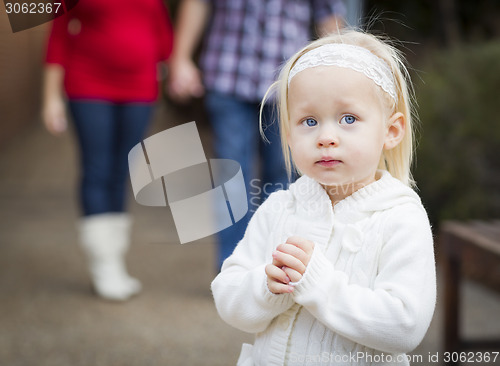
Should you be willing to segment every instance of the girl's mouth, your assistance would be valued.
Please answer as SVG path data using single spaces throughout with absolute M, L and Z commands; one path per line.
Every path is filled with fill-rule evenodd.
M 342 163 L 342 161 L 333 159 L 323 159 L 316 162 L 316 164 L 317 164 L 324 167 L 334 167 Z

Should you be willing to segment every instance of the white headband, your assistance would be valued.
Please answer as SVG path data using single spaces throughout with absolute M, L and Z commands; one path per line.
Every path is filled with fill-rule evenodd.
M 368 50 L 362 47 L 351 45 L 334 43 L 320 46 L 306 53 L 300 57 L 290 71 L 288 79 L 288 85 L 296 74 L 308 68 L 320 66 L 335 66 L 347 68 L 360 72 L 372 80 L 386 92 L 397 102 L 396 88 L 393 75 L 390 68 L 385 61 Z

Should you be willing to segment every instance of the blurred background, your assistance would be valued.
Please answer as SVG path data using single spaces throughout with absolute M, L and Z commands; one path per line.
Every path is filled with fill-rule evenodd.
M 235 365 L 241 341 L 251 341 L 251 337 L 227 326 L 218 317 L 208 287 L 215 273 L 212 267 L 214 246 L 212 237 L 183 246 L 179 245 L 169 209 L 147 208 L 130 203 L 135 220 L 132 250 L 128 260 L 131 270 L 141 278 L 145 288 L 140 296 L 124 304 L 107 303 L 92 296 L 73 228 L 79 213 L 75 204 L 76 160 L 74 136 L 70 133 L 58 138 L 49 135 L 40 124 L 42 63 L 48 24 L 13 33 L 4 7 L 0 4 L 0 365 Z M 397 45 L 410 62 L 420 122 L 414 175 L 423 201 L 431 219 L 436 239 L 439 279 L 439 295 L 436 316 L 424 341 L 414 354 L 443 353 L 444 315 L 439 243 L 441 225 L 446 220 L 499 220 L 500 214 L 500 2 L 496 0 L 374 0 L 346 1 L 348 22 L 355 24 L 359 18 L 374 32 L 388 35 L 402 41 Z M 462 285 L 461 331 L 468 337 L 500 338 L 500 261 L 469 261 L 464 263 L 465 280 Z M 154 123 L 148 135 L 196 119 L 207 155 L 211 156 L 211 133 L 200 99 L 180 107 L 162 93 L 155 109 Z M 175 23 L 178 1 L 165 1 Z

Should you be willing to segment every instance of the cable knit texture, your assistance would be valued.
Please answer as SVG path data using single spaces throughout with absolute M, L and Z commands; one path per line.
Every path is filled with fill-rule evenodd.
M 436 294 L 435 265 L 432 235 L 427 215 L 416 193 L 386 172 L 378 171 L 379 179 L 332 206 L 329 197 L 321 186 L 311 178 L 303 176 L 287 190 L 273 193 L 257 211 L 250 222 L 244 237 L 230 257 L 225 261 L 221 272 L 212 283 L 212 290 L 218 312 L 227 323 L 243 331 L 257 334 L 253 347 L 245 346 L 238 365 L 409 365 L 405 353 L 413 350 L 422 340 L 428 328 L 434 311 Z M 273 295 L 267 287 L 265 265 L 272 261 L 271 255 L 278 245 L 294 234 L 315 242 L 314 251 L 303 277 L 296 285 L 293 294 Z

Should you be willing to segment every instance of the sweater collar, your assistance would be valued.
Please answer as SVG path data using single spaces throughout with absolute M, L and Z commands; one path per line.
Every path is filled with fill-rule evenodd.
M 418 195 L 410 188 L 395 178 L 387 171 L 380 169 L 377 173 L 378 179 L 374 182 L 358 190 L 351 195 L 340 201 L 333 208 L 329 198 L 324 188 L 317 182 L 313 179 L 305 175 L 299 178 L 295 183 L 290 186 L 290 190 L 296 199 L 299 206 L 308 216 L 315 217 L 322 217 L 340 214 L 349 214 L 349 212 L 373 212 L 388 209 L 397 205 L 412 201 L 420 202 Z

